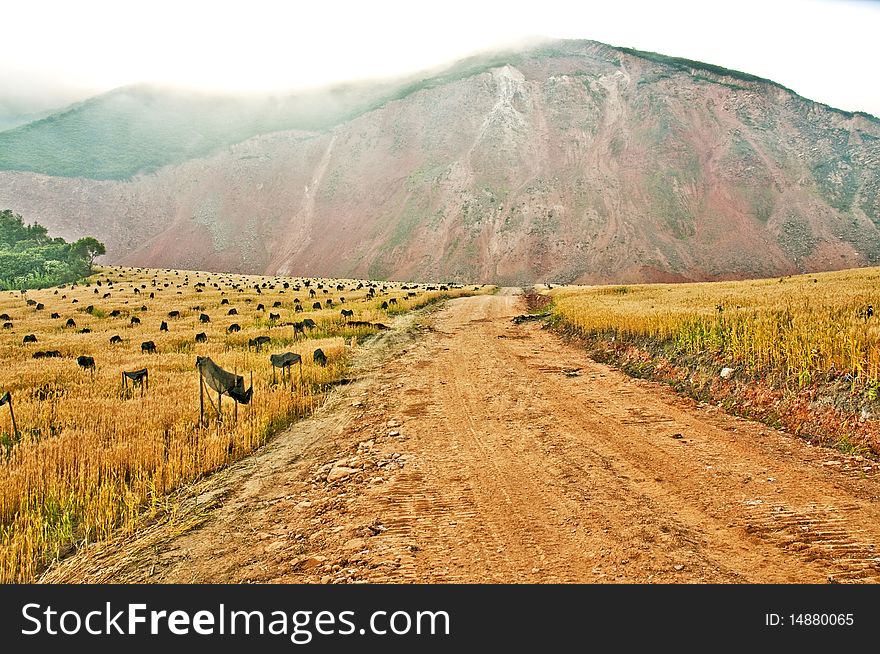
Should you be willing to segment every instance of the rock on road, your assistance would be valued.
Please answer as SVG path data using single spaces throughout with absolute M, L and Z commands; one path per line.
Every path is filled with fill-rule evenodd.
M 663 385 L 635 379 L 587 357 L 584 351 L 534 322 L 515 325 L 510 319 L 523 311 L 521 295 L 508 288 L 497 295 L 454 299 L 437 309 L 400 318 L 394 330 L 357 355 L 354 383 L 336 389 L 323 408 L 278 436 L 257 453 L 181 493 L 177 517 L 146 528 L 137 537 L 88 548 L 48 572 L 42 581 L 202 583 L 206 582 L 372 582 L 773 583 L 876 582 L 880 577 L 880 467 L 807 442 L 678 396 Z

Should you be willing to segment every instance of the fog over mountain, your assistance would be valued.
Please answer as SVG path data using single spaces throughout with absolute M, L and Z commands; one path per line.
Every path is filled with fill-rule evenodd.
M 524 283 L 535 281 L 625 282 L 735 278 L 843 268 L 880 262 L 880 121 L 867 114 L 845 112 L 808 100 L 771 81 L 707 64 L 584 41 L 553 41 L 537 46 L 469 58 L 440 71 L 391 81 L 363 82 L 292 94 L 225 96 L 141 85 L 114 90 L 0 133 L 0 208 L 8 207 L 68 238 L 96 233 L 108 244 L 108 262 L 246 272 Z M 0 120 L 16 121 L 16 113 L 0 109 Z

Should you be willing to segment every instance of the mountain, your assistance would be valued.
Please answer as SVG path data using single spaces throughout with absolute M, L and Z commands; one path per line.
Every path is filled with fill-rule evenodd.
M 0 203 L 68 238 L 94 233 L 108 246 L 107 260 L 121 264 L 304 275 L 483 281 L 501 283 L 678 281 L 769 276 L 880 264 L 880 121 L 867 114 L 844 112 L 806 99 L 774 82 L 707 64 L 584 41 L 556 41 L 520 51 L 474 57 L 429 75 L 273 97 L 224 98 L 149 87 L 122 88 L 0 135 Z

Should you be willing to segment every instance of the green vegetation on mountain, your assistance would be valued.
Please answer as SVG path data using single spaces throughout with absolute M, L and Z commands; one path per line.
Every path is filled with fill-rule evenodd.
M 90 274 L 95 259 L 105 253 L 104 245 L 92 237 L 86 237 L 69 244 L 63 239 L 49 237 L 46 228 L 36 223 L 25 225 L 21 216 L 8 209 L 0 212 L 0 290 L 46 287 L 74 281 Z

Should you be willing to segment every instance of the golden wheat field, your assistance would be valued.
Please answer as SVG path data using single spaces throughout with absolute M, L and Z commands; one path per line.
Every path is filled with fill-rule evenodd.
M 550 291 L 554 299 L 553 316 L 563 328 L 587 336 L 602 336 L 618 339 L 645 339 L 673 346 L 679 353 L 714 353 L 724 365 L 740 369 L 752 376 L 771 376 L 787 384 L 807 385 L 819 377 L 850 375 L 875 395 L 880 378 L 880 320 L 868 308 L 880 310 L 880 267 L 751 281 L 587 287 L 556 287 Z
M 240 457 L 264 443 L 271 434 L 319 405 L 328 389 L 344 375 L 352 344 L 382 329 L 376 323 L 388 322 L 389 315 L 419 307 L 438 299 L 476 291 L 470 288 L 365 281 L 263 277 L 189 271 L 103 268 L 83 283 L 50 289 L 0 293 L 0 397 L 8 392 L 12 401 L 0 409 L 0 582 L 30 582 L 50 563 L 78 545 L 137 528 L 138 521 L 161 509 L 163 495 Z M 200 424 L 200 376 L 195 364 L 197 355 L 210 357 L 221 367 L 244 377 L 246 387 L 253 385 L 253 401 L 240 406 L 227 396 L 216 413 L 217 393 L 205 392 L 205 422 Z M 294 365 L 286 379 L 270 364 L 269 355 L 286 352 L 301 354 L 302 366 Z M 123 371 L 148 370 L 148 385 L 123 384 Z M 316 363 L 312 354 L 319 348 L 327 355 L 326 366 Z M 79 366 L 80 355 L 94 358 L 94 369 Z M 292 325 L 308 319 L 315 324 L 298 332 Z M 261 335 L 270 339 L 260 347 L 248 343 Z M 155 343 L 155 354 L 141 348 L 148 341 Z M 195 342 L 199 332 L 208 340 Z M 235 323 L 241 331 L 228 330 Z

